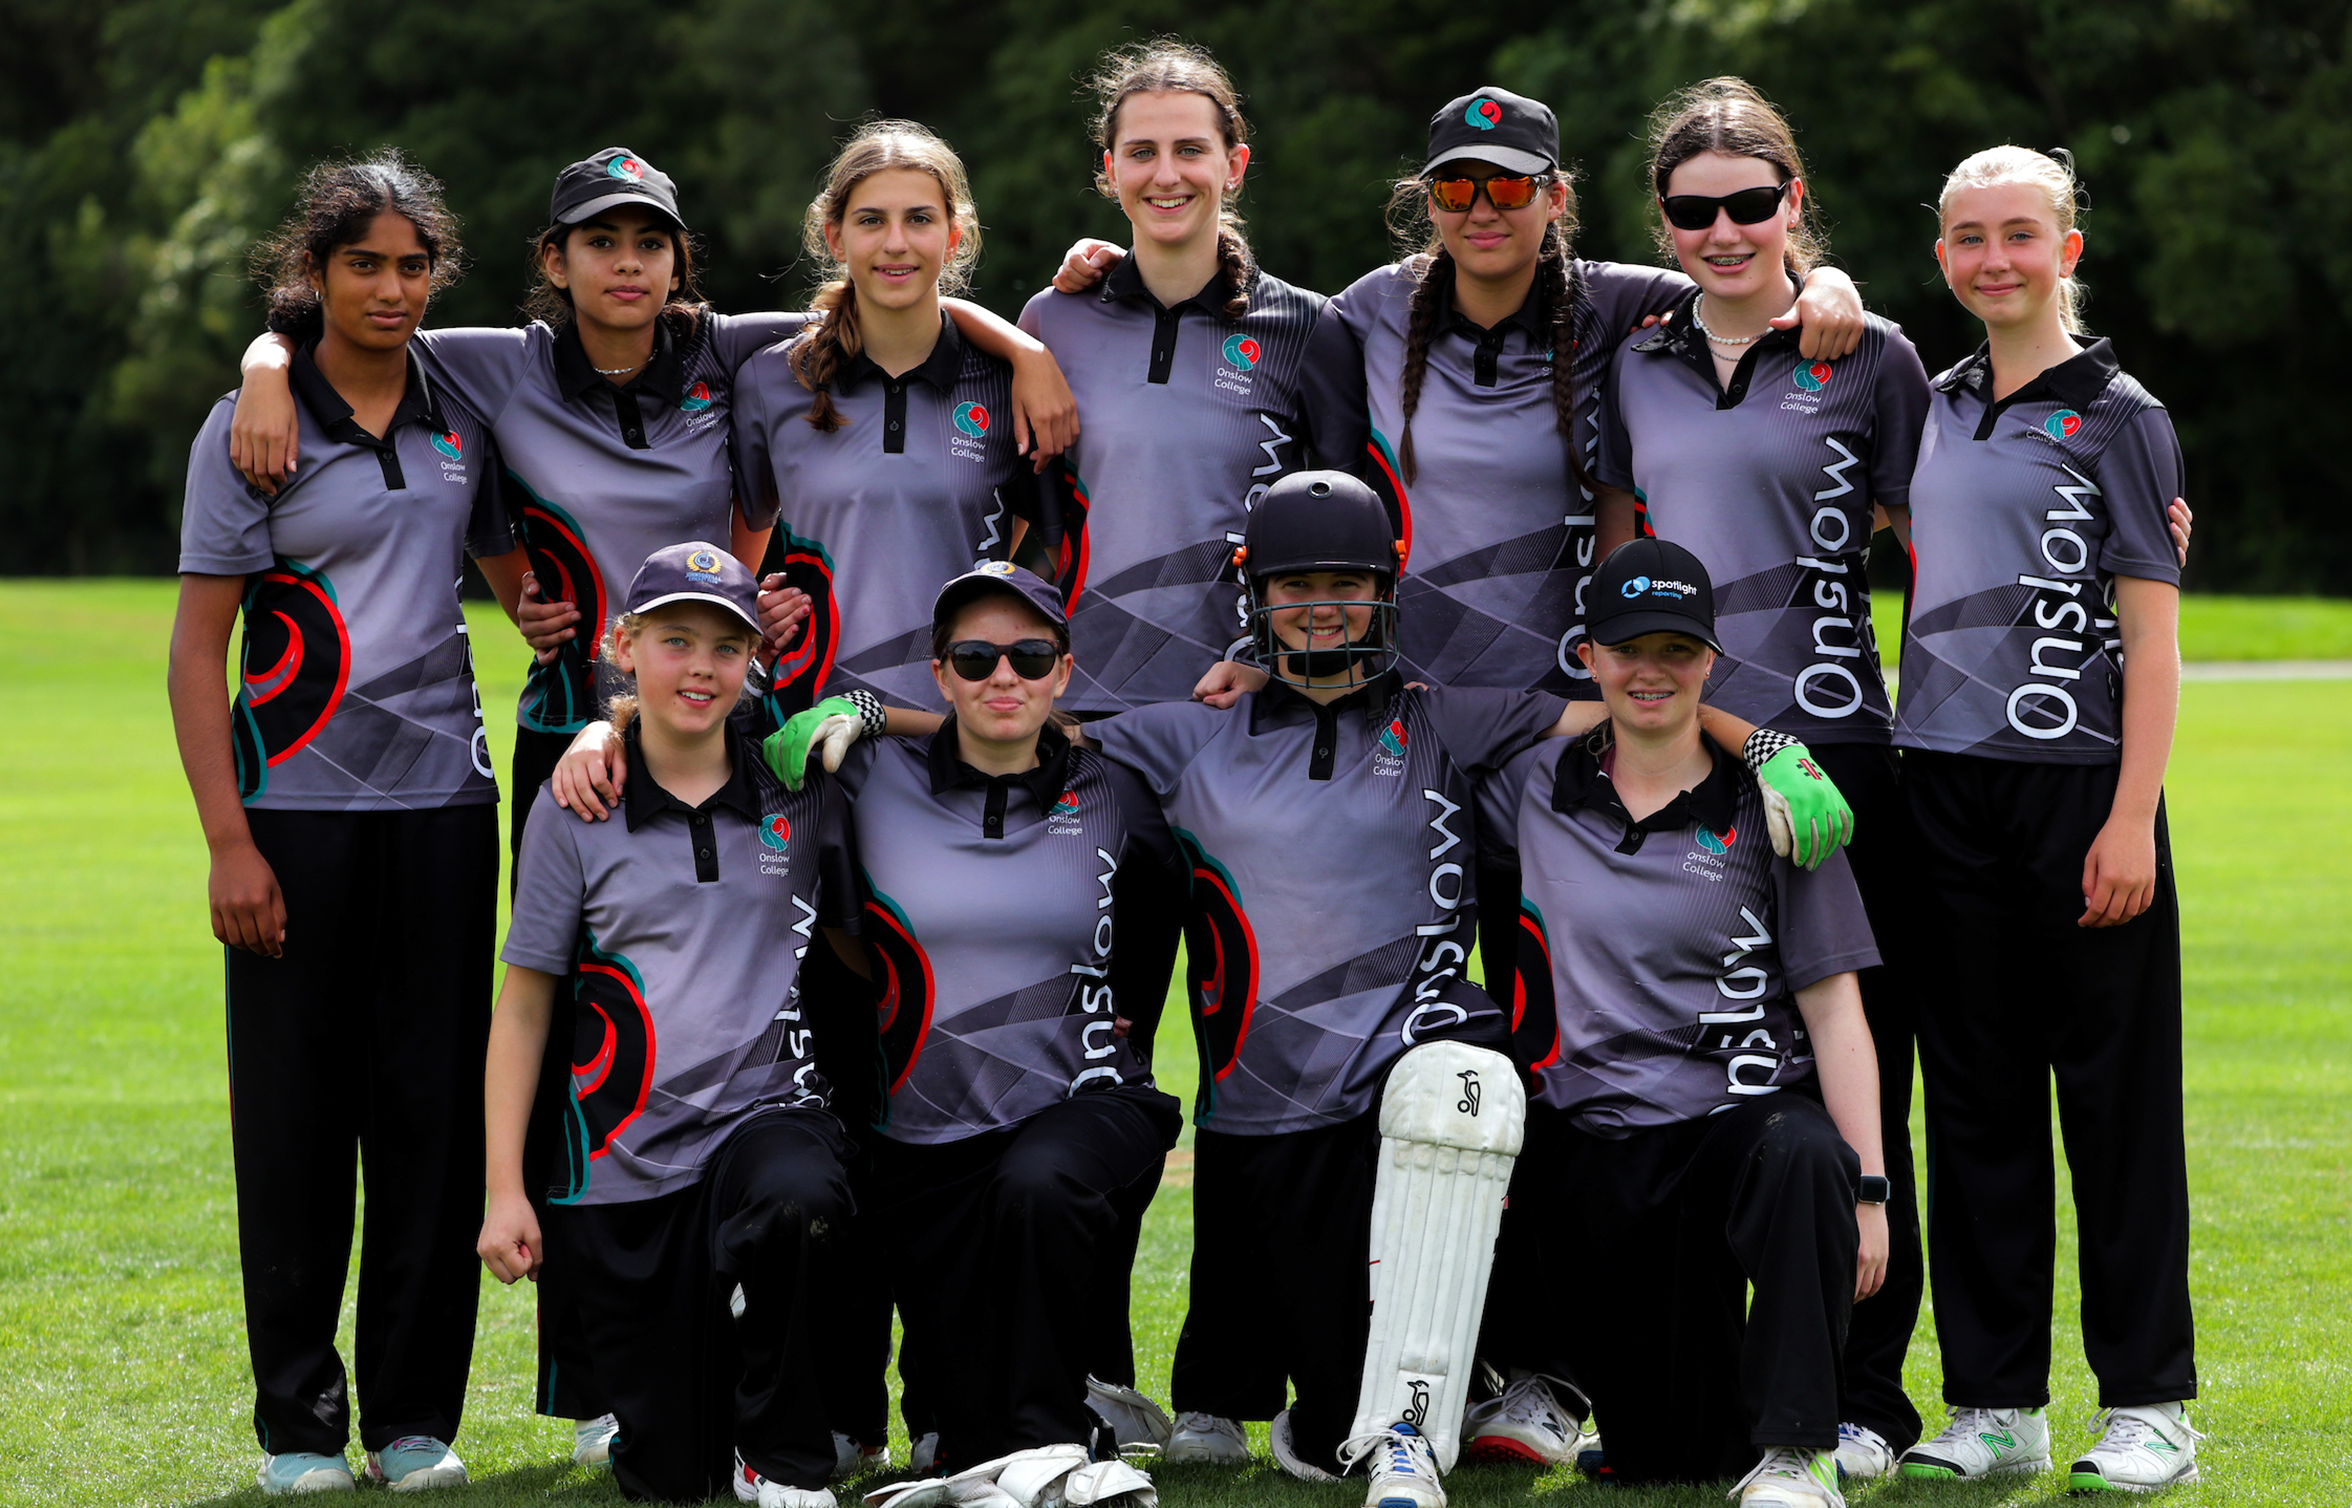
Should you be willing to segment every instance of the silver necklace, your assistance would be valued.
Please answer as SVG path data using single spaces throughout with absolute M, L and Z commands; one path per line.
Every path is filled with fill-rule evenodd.
M 614 376 L 620 376 L 641 369 L 646 363 L 642 360 L 622 367 L 613 369 L 593 368 L 599 375 Z
M 1703 294 L 1693 302 L 1691 316 L 1694 324 L 1709 342 L 1730 347 L 1744 347 L 1752 344 L 1761 338 L 1764 332 L 1744 337 L 1726 337 L 1718 335 L 1710 329 L 1700 312 L 1705 298 Z

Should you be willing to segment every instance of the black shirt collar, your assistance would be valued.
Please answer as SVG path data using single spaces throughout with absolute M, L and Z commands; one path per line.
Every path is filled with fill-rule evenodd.
M 649 393 L 671 409 L 684 397 L 685 360 L 670 329 L 670 318 L 666 315 L 656 318 L 653 352 L 645 368 L 621 388 L 625 391 Z M 576 400 L 609 383 L 607 379 L 595 370 L 585 352 L 574 321 L 566 320 L 556 332 L 553 356 L 559 388 L 567 399 Z
M 1607 725 L 1590 736 L 1568 740 L 1557 764 L 1551 807 L 1564 815 L 1582 806 L 1609 815 L 1621 825 L 1620 852 L 1637 852 L 1642 834 L 1682 827 L 1698 821 L 1717 833 L 1731 827 L 1735 816 L 1742 766 L 1710 739 L 1701 738 L 1711 760 L 1710 773 L 1695 787 L 1682 792 L 1657 811 L 1636 822 L 1626 810 L 1600 760 L 1608 747 Z
M 1181 309 L 1190 306 L 1214 317 L 1222 317 L 1225 302 L 1222 265 L 1198 291 L 1173 305 L 1162 305 L 1145 284 L 1136 257 L 1131 253 L 1117 261 L 1104 277 L 1099 298 L 1104 303 L 1138 298 L 1155 308 Z
M 1439 335 L 1460 329 L 1474 340 L 1497 339 L 1508 329 L 1515 327 L 1527 333 L 1531 341 L 1541 343 L 1547 339 L 1551 316 L 1541 278 L 1531 285 L 1529 294 L 1520 307 L 1490 327 L 1481 327 L 1459 312 L 1454 303 L 1452 278 L 1447 277 L 1436 290 L 1436 329 Z
M 295 347 L 289 381 L 295 394 L 331 439 L 379 450 L 389 449 L 396 431 L 405 423 L 423 422 L 436 434 L 446 431 L 436 400 L 412 346 L 405 351 L 406 388 L 382 437 L 372 435 L 357 423 L 353 410 L 315 365 L 314 344 Z
M 1714 370 L 1711 347 L 1698 328 L 1695 313 L 1701 291 L 1695 288 L 1687 291 L 1649 334 L 1634 344 L 1633 351 L 1644 354 L 1668 353 L 1696 366 L 1704 363 L 1704 370 L 1712 377 Z M 1769 330 L 1743 350 L 1743 360 L 1748 353 L 1797 344 L 1801 338 L 1801 327 L 1782 330 Z
M 2121 369 L 2107 338 L 2091 340 L 2077 355 L 2049 368 L 1995 405 L 2000 408 L 2039 398 L 2051 398 L 2073 408 L 2085 408 L 2095 401 Z M 1964 388 L 1981 398 L 1990 398 L 1993 376 L 1987 342 L 1936 382 L 1938 390 L 1949 392 Z
M 992 777 L 962 759 L 952 714 L 931 737 L 926 753 L 932 795 L 936 796 L 957 788 L 985 788 L 993 784 L 1018 785 L 1030 791 L 1042 810 L 1049 810 L 1067 787 L 1071 753 L 1067 737 L 1050 721 L 1040 730 L 1038 744 L 1039 764 L 1029 771 Z
M 1387 704 L 1402 687 L 1401 674 L 1392 670 L 1328 703 L 1318 703 L 1287 682 L 1273 677 L 1250 698 L 1249 732 L 1254 737 L 1267 727 L 1303 720 L 1335 720 L 1341 712 L 1360 707 L 1369 712 Z
M 952 393 L 963 363 L 964 342 L 953 320 L 943 313 L 941 333 L 928 356 L 905 375 L 921 378 L 942 394 Z M 887 382 L 893 379 L 862 350 L 839 369 L 835 381 L 836 389 L 845 394 L 859 382 L 869 377 Z
M 731 720 L 725 730 L 731 765 L 729 779 L 699 807 L 690 806 L 661 787 L 647 769 L 641 747 L 639 722 L 633 719 L 623 734 L 630 776 L 622 796 L 628 829 L 633 832 L 660 813 L 671 810 L 690 816 L 715 804 L 726 807 L 750 822 L 758 822 L 761 814 L 752 770 L 759 753 Z

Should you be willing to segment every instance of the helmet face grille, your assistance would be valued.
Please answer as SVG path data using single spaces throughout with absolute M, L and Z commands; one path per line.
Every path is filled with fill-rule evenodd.
M 1258 661 L 1271 678 L 1296 687 L 1318 680 L 1347 687 L 1366 686 L 1392 670 L 1399 661 L 1399 617 L 1392 579 L 1383 578 L 1377 599 L 1326 599 L 1270 605 L 1265 601 L 1262 577 L 1253 575 L 1248 582 L 1249 623 L 1251 639 Z M 1324 607 L 1370 609 L 1370 620 L 1362 636 L 1339 647 L 1303 651 L 1284 646 L 1274 628 L 1274 614 Z

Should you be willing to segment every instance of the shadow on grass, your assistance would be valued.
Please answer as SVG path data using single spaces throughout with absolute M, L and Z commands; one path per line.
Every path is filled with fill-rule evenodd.
M 625 1501 L 607 1472 L 582 1469 L 566 1462 L 517 1468 L 474 1477 L 468 1486 L 425 1491 L 404 1495 L 405 1502 L 463 1504 L 469 1508 L 551 1503 L 567 1505 L 619 1504 Z M 256 1508 L 278 1500 L 265 1496 L 257 1486 L 188 1503 L 183 1508 Z M 302 1501 L 330 1504 L 338 1500 L 334 1495 L 307 1496 Z M 358 1452 L 352 1453 L 354 1467 L 362 1469 Z M 359 1491 L 365 1495 L 372 1491 L 363 1480 Z

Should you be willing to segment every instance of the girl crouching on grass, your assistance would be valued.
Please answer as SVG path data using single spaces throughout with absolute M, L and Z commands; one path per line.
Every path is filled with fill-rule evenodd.
M 502 1283 L 553 1269 L 579 1299 L 583 1338 L 619 1423 L 611 1462 L 628 1498 L 696 1501 L 725 1489 L 764 1508 L 832 1508 L 825 1484 L 835 1464 L 806 1302 L 832 1234 L 852 1211 L 842 1163 L 849 1150 L 817 1066 L 798 973 L 819 925 L 843 942 L 858 926 L 858 899 L 841 797 L 827 780 L 787 792 L 728 721 L 758 639 L 755 577 L 722 547 L 695 541 L 654 552 L 639 569 L 605 652 L 637 692 L 614 707 L 637 772 L 618 822 L 557 821 L 551 794 L 526 830 L 486 1078 L 489 1202 L 477 1250 Z M 560 987 L 575 1034 L 563 1156 L 547 1194 L 545 1236 L 523 1183 L 523 1140 Z

